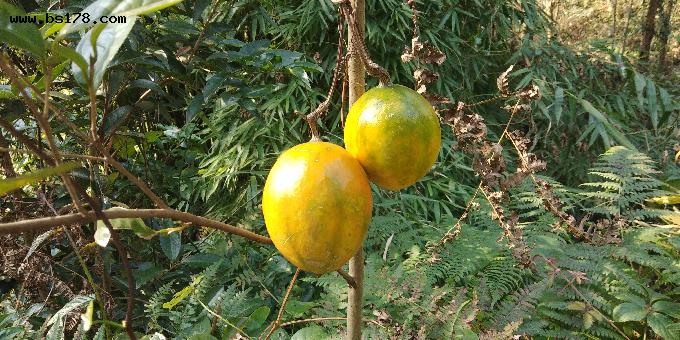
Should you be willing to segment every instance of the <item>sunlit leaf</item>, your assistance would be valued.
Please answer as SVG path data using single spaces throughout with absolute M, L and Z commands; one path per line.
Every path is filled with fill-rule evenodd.
M 76 162 L 68 162 L 55 167 L 42 169 L 16 177 L 2 180 L 0 183 L 0 195 L 3 195 L 14 190 L 21 188 L 27 185 L 34 184 L 48 177 L 66 173 L 80 166 L 80 164 Z

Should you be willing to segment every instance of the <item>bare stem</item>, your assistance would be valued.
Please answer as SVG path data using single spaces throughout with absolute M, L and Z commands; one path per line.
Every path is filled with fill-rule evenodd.
M 264 340 L 269 340 L 274 331 L 279 327 L 281 319 L 291 292 L 294 285 L 301 270 L 298 268 L 295 273 L 288 287 L 283 300 L 276 319 L 272 325 L 270 330 Z
M 319 118 L 329 110 L 331 101 L 339 79 L 341 78 L 344 72 L 344 66 L 346 62 L 346 57 L 343 56 L 344 48 L 344 39 L 343 35 L 344 27 L 344 21 L 342 15 L 338 20 L 338 29 L 339 35 L 337 51 L 336 62 L 333 72 L 332 82 L 325 100 L 321 103 L 318 106 L 315 110 L 308 114 L 303 116 L 310 127 L 312 137 L 311 138 L 312 141 L 320 141 L 320 134 L 316 120 Z M 301 115 L 301 113 L 297 112 L 296 113 Z

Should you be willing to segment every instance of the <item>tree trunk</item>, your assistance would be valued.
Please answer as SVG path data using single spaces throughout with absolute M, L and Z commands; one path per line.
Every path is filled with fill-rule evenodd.
M 363 248 L 360 248 L 356 255 L 349 261 L 349 273 L 354 279 L 356 284 L 356 288 L 349 287 L 348 296 L 347 319 L 347 340 L 360 340 L 361 336 L 363 301 L 363 289 L 364 259 Z M 365 69 L 359 57 L 353 54 L 348 63 L 349 101 L 350 106 L 365 92 Z M 352 6 L 354 10 L 357 29 L 361 31 L 361 36 L 363 36 L 365 21 L 365 0 L 351 0 Z M 348 46 L 352 46 L 353 28 L 349 24 L 348 41 Z
M 675 0 L 667 0 L 664 7 L 661 11 L 660 24 L 660 33 L 659 38 L 660 48 L 658 62 L 658 72 L 664 72 L 666 68 L 666 58 L 667 54 L 668 44 L 669 37 L 671 33 L 671 18 Z
M 609 33 L 610 38 L 615 38 L 617 34 L 618 8 L 618 1 L 616 0 L 610 0 L 610 8 L 612 12 L 612 24 L 610 28 L 610 35 Z
M 647 12 L 643 26 L 643 36 L 642 41 L 640 47 L 639 60 L 642 62 L 648 62 L 651 44 L 655 33 L 655 21 L 656 15 L 658 11 L 660 0 L 650 0 L 647 10 Z
M 621 53 L 624 57 L 625 55 L 625 50 L 626 52 L 628 34 L 630 22 L 632 18 L 633 14 L 633 11 L 632 6 L 633 0 L 629 0 L 626 13 L 627 13 L 627 17 L 623 32 L 623 34 L 621 42 Z

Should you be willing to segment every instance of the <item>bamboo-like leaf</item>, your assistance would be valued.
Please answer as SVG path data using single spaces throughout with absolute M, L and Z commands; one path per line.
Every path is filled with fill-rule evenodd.
M 644 105 L 644 98 L 643 93 L 646 83 L 645 77 L 636 71 L 634 74 L 634 80 L 635 88 L 639 106 L 641 109 Z
M 197 285 L 202 281 L 204 275 L 199 275 L 194 278 L 190 285 L 184 288 L 180 291 L 174 294 L 172 299 L 161 306 L 167 309 L 171 309 L 182 301 L 187 297 L 195 290 Z
M 652 124 L 652 125 L 655 130 L 658 128 L 659 120 L 657 100 L 657 94 L 656 87 L 654 83 L 651 79 L 647 79 L 647 98 L 648 110 Z
M 615 127 L 611 123 L 604 113 L 595 108 L 589 101 L 580 98 L 580 102 L 582 106 L 593 118 L 601 123 L 609 134 L 620 144 L 632 150 L 637 150 L 630 140 L 620 131 Z
M 78 162 L 68 162 L 55 167 L 42 169 L 20 176 L 3 180 L 0 184 L 0 195 L 3 195 L 11 191 L 24 187 L 24 186 L 36 183 L 45 178 L 56 175 L 68 172 L 76 168 L 80 165 Z
M 553 104 L 553 108 L 555 119 L 558 123 L 559 122 L 562 114 L 563 109 L 564 93 L 564 89 L 561 87 L 557 87 L 555 90 L 555 96 Z

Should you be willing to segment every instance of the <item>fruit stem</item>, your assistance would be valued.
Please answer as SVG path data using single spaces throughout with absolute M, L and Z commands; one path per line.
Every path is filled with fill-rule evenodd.
M 311 137 L 310 141 L 321 141 L 320 136 L 316 120 L 319 118 L 329 110 L 331 102 L 338 80 L 343 76 L 345 67 L 349 54 L 345 57 L 344 52 L 344 39 L 343 35 L 344 31 L 344 17 L 343 15 L 339 15 L 338 20 L 338 30 L 339 34 L 336 63 L 333 72 L 333 76 L 329 90 L 325 100 L 319 104 L 317 108 L 309 114 L 305 115 L 300 112 L 294 112 L 298 115 L 301 115 L 307 122 L 310 127 L 312 137 Z M 342 14 L 342 10 L 339 9 L 340 14 Z
M 356 55 L 360 61 L 365 67 L 368 74 L 379 80 L 379 86 L 388 86 L 392 85 L 391 78 L 389 72 L 370 58 L 364 37 L 364 23 L 365 11 L 363 7 L 361 9 L 358 7 L 363 5 L 363 0 L 361 5 L 355 1 L 339 0 L 332 1 L 340 6 L 341 12 L 348 22 L 349 32 L 348 42 L 349 48 L 349 53 L 352 59 Z

